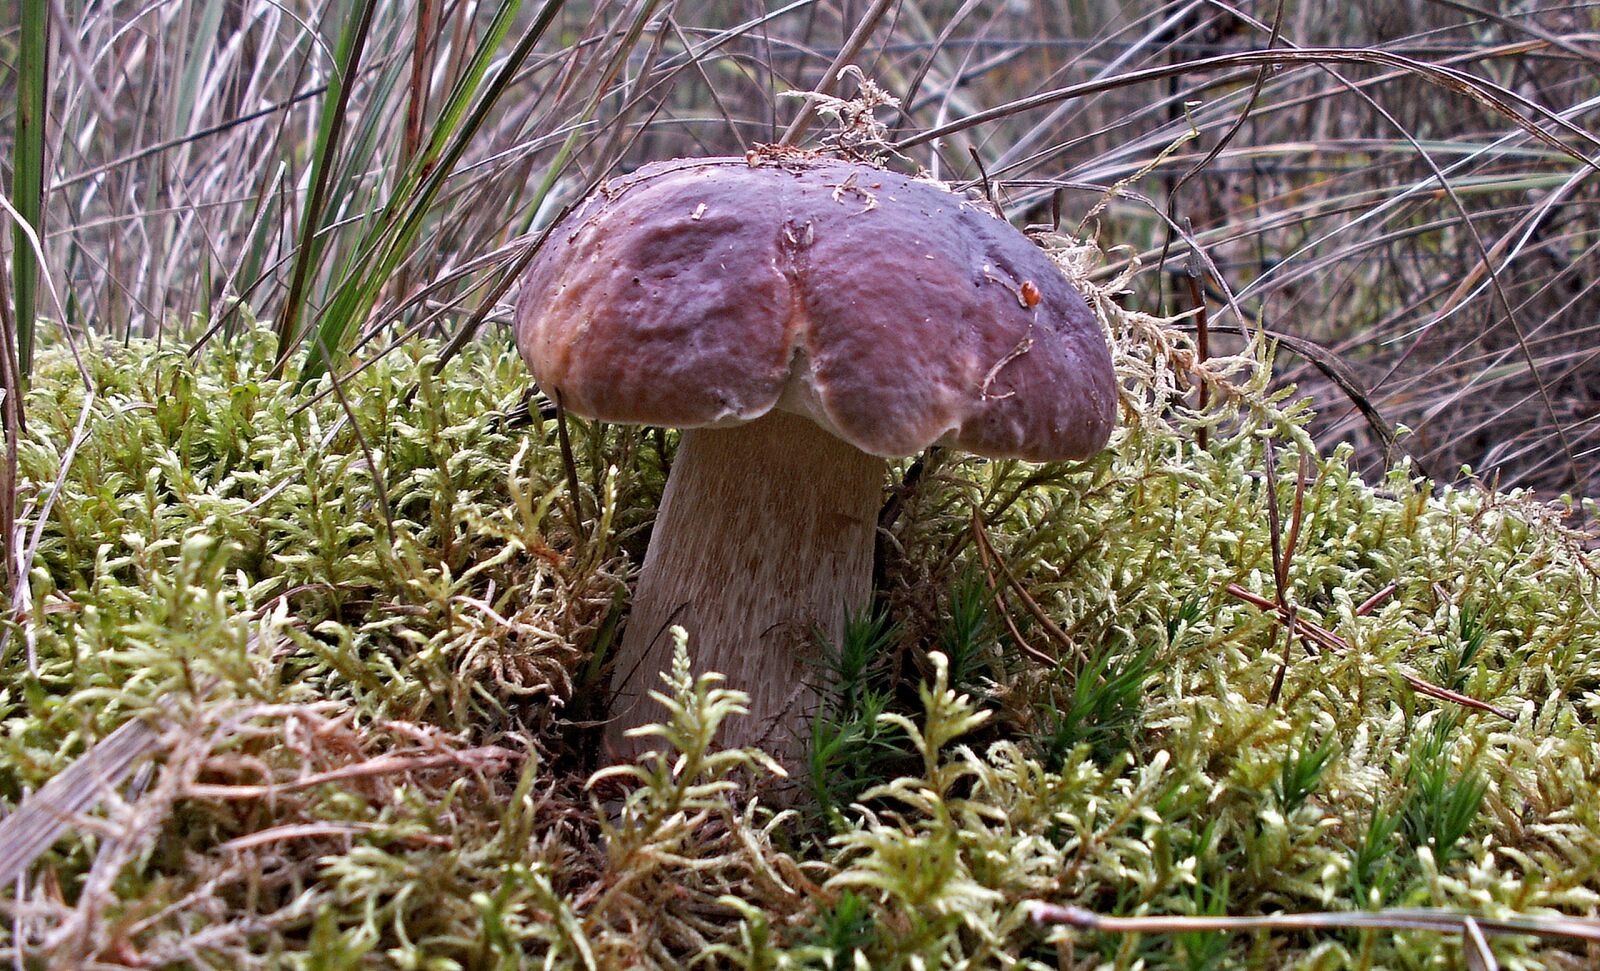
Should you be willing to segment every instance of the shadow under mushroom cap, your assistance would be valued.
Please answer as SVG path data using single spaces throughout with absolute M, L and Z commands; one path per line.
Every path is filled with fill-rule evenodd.
M 939 442 L 983 455 L 1042 461 L 1086 457 L 1104 446 L 1114 423 L 1116 398 L 1110 357 L 1102 332 L 1083 300 L 1043 251 L 984 207 L 933 183 L 841 160 L 789 157 L 755 165 L 739 157 L 656 162 L 601 188 L 554 229 L 524 278 L 516 319 L 517 346 L 539 382 L 575 414 L 611 421 L 690 428 L 725 426 L 753 420 L 776 407 L 803 413 L 865 452 L 895 458 Z

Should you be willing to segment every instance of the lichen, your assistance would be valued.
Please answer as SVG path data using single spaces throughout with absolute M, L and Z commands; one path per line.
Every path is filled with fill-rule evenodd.
M 668 671 L 670 753 L 596 774 L 607 657 L 663 480 L 665 452 L 648 432 L 572 422 L 578 501 L 570 493 L 553 422 L 522 406 L 528 380 L 512 349 L 488 340 L 441 367 L 430 344 L 410 344 L 341 382 L 349 408 L 268 377 L 275 347 L 263 331 L 191 357 L 146 344 L 102 345 L 85 354 L 93 399 L 65 354 L 39 361 L 19 455 L 28 605 L 0 653 L 0 797 L 14 807 L 121 723 L 143 717 L 162 732 L 155 759 L 33 864 L 0 935 L 6 955 L 66 967 L 747 967 L 1454 967 L 1459 944 L 1421 931 L 1127 937 L 1040 928 L 1027 919 L 1028 900 L 1070 903 L 1114 914 L 1250 913 L 1413 905 L 1509 913 L 1594 915 L 1600 903 L 1600 614 L 1586 541 L 1529 496 L 1430 484 L 1402 465 L 1374 485 L 1354 475 L 1346 452 L 1311 454 L 1305 405 L 1268 383 L 1270 347 L 1258 342 L 1203 366 L 1217 392 L 1203 415 L 1187 395 L 1201 362 L 1168 322 L 1117 315 L 1112 295 L 1095 292 L 1124 376 L 1124 426 L 1102 458 L 1052 467 L 935 456 L 903 490 L 885 543 L 879 620 L 850 627 L 878 646 L 825 707 L 818 728 L 869 739 L 818 803 L 803 775 L 774 791 L 758 754 L 715 750 L 715 725 L 740 714 L 739 688 Z M 1593 957 L 1572 945 L 1515 936 L 1494 944 L 1505 968 L 1572 967 Z M 1279 601 L 1344 647 L 1287 634 L 1281 621 L 1228 589 Z M 1299 523 L 1286 570 L 1276 568 L 1266 505 L 1275 498 L 1283 531 Z M 1418 681 L 1503 709 L 1511 718 L 1417 692 Z

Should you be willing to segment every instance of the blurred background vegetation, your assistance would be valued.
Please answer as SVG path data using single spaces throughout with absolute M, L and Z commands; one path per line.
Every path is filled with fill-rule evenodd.
M 662 156 L 733 153 L 782 138 L 804 103 L 785 94 L 823 85 L 855 93 L 837 68 L 852 62 L 902 103 L 879 112 L 907 161 L 963 186 L 986 178 L 1014 222 L 1077 225 L 1114 186 L 1119 193 L 1083 230 L 1165 266 L 1134 299 L 1146 309 L 1181 313 L 1204 301 L 1217 337 L 1242 324 L 1299 340 L 1280 356 L 1279 378 L 1316 396 L 1321 442 L 1353 441 L 1369 474 L 1396 456 L 1370 418 L 1409 429 L 1397 445 L 1443 482 L 1470 470 L 1502 485 L 1589 495 L 1600 426 L 1600 369 L 1595 360 L 1600 253 L 1593 113 L 1600 100 L 1600 12 L 1582 3 L 1358 0 L 1344 4 L 1202 0 L 798 0 L 785 4 L 719 0 L 311 2 L 304 0 L 19 0 L 0 12 L 0 142 L 9 197 L 37 234 L 42 267 L 25 231 L 4 234 L 16 346 L 25 374 L 35 333 L 159 338 L 198 353 L 257 318 L 274 322 L 287 373 L 315 377 L 334 359 L 345 372 L 415 332 L 462 342 L 504 321 L 514 279 L 538 233 L 600 178 Z

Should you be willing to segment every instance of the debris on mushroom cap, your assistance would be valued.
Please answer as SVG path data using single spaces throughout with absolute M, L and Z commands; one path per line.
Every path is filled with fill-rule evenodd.
M 775 407 L 801 412 L 862 450 L 885 457 L 904 456 L 939 442 L 979 454 L 1041 461 L 1085 457 L 1103 448 L 1113 426 L 1116 396 L 1110 356 L 1101 330 L 1078 293 L 1044 253 L 1013 227 L 974 203 L 933 183 L 861 164 L 797 155 L 756 165 L 738 157 L 655 162 L 604 186 L 553 230 L 524 279 L 516 316 L 517 345 L 538 381 L 576 414 L 617 422 L 689 427 L 727 426 L 756 419 Z

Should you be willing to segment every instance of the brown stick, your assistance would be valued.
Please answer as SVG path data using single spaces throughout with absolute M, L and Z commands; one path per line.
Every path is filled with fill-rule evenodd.
M 1356 616 L 1367 616 L 1398 590 L 1398 583 L 1391 582 L 1364 601 L 1355 610 Z
M 997 558 L 988 542 L 981 519 L 973 509 L 972 525 L 979 562 L 990 590 L 995 609 L 1018 646 L 1028 655 L 1053 668 L 1059 664 L 1058 660 L 1032 646 L 1023 636 L 1012 618 L 1004 597 L 1004 591 L 991 564 L 991 558 Z

